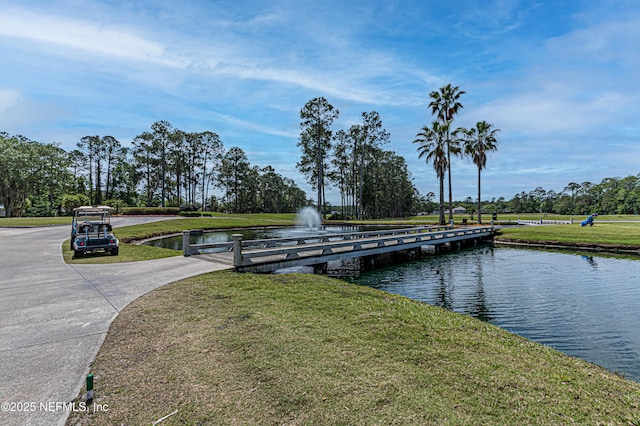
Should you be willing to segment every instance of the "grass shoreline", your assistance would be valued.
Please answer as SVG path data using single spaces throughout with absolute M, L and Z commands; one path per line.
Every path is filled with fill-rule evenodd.
M 640 255 L 640 246 L 618 245 L 609 245 L 585 243 L 564 243 L 556 241 L 522 240 L 524 239 L 510 239 L 497 237 L 493 239 L 496 245 L 527 247 L 533 248 L 555 250 L 584 251 L 594 253 L 630 255 Z
M 161 424 L 343 424 L 617 424 L 640 425 L 640 385 L 588 362 L 574 358 L 481 321 L 399 296 L 317 275 L 253 275 L 221 271 L 173 283 L 153 291 L 131 303 L 114 321 L 90 371 L 94 374 L 95 403 L 109 405 L 108 412 L 71 413 L 67 425 L 120 424 L 149 424 L 169 413 L 178 412 Z
M 524 226 L 513 228 L 505 228 L 499 229 L 493 241 L 502 244 L 534 247 L 538 248 L 561 249 L 609 253 L 616 254 L 636 255 L 640 254 L 640 222 L 608 222 L 606 223 L 597 223 L 592 227 L 583 227 L 578 224 L 564 225 Z

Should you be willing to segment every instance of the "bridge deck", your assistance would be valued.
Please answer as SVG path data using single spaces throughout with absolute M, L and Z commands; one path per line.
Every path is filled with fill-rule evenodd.
M 421 227 L 382 231 L 320 235 L 268 240 L 254 240 L 242 241 L 240 235 L 234 235 L 234 243 L 225 243 L 188 245 L 188 237 L 185 230 L 185 255 L 197 254 L 217 262 L 233 265 L 237 271 L 272 272 L 279 269 L 298 266 L 318 265 L 335 260 L 366 256 L 372 256 L 397 251 L 407 251 L 416 250 L 423 246 L 489 238 L 493 236 L 493 226 L 476 226 L 466 228 L 450 229 Z M 207 248 L 222 248 L 231 248 L 232 252 L 200 253 Z

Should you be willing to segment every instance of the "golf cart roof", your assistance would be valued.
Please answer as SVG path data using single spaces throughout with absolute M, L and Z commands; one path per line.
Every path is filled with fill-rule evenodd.
M 85 214 L 98 213 L 100 214 L 105 212 L 109 212 L 115 209 L 109 206 L 81 206 L 73 209 L 74 213 L 78 214 L 81 213 Z

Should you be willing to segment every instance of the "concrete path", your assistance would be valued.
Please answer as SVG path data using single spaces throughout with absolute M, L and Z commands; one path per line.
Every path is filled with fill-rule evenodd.
M 113 320 L 126 305 L 140 296 L 160 286 L 188 277 L 229 267 L 197 257 L 178 257 L 142 262 L 96 265 L 71 265 L 64 263 L 60 244 L 69 237 L 70 226 L 40 228 L 0 228 L 0 425 L 64 425 L 71 409 L 83 409 L 77 404 L 70 404 L 83 387 L 85 378 Z M 116 234 L 118 226 L 154 220 L 142 218 L 114 218 L 113 223 Z

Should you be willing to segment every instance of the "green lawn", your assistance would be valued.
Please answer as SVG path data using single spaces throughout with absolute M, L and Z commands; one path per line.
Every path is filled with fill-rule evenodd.
M 640 424 L 640 386 L 594 365 L 531 342 L 485 322 L 401 297 L 321 276 L 303 275 L 260 275 L 217 272 L 181 281 L 154 291 L 131 303 L 115 320 L 90 370 L 94 377 L 95 403 L 109 406 L 107 411 L 96 413 L 72 412 L 68 424 L 98 425 L 111 424 L 149 424 L 175 411 L 161 425 L 237 424 L 241 425 L 308 424 L 318 425 L 405 424 L 425 425 L 500 424 Z
M 62 225 L 66 225 L 70 226 L 72 221 L 72 217 L 45 217 L 23 218 L 13 218 L 15 217 L 8 218 L 4 217 L 0 217 L 0 227 L 6 226 L 7 227 L 36 227 L 41 226 Z
M 62 245 L 63 258 L 66 263 L 81 264 L 95 264 L 116 263 L 151 260 L 182 255 L 182 252 L 163 248 L 146 245 L 140 245 L 128 243 L 120 243 L 118 256 L 111 256 L 110 253 L 98 252 L 78 258 L 73 258 L 73 252 L 70 247 L 70 240 L 66 240 Z
M 581 227 L 579 223 L 567 225 L 522 226 L 515 228 L 506 228 L 501 230 L 497 240 L 520 241 L 542 243 L 566 243 L 581 246 L 617 247 L 633 249 L 640 249 L 640 222 L 623 222 L 601 223 L 597 222 L 594 226 Z

